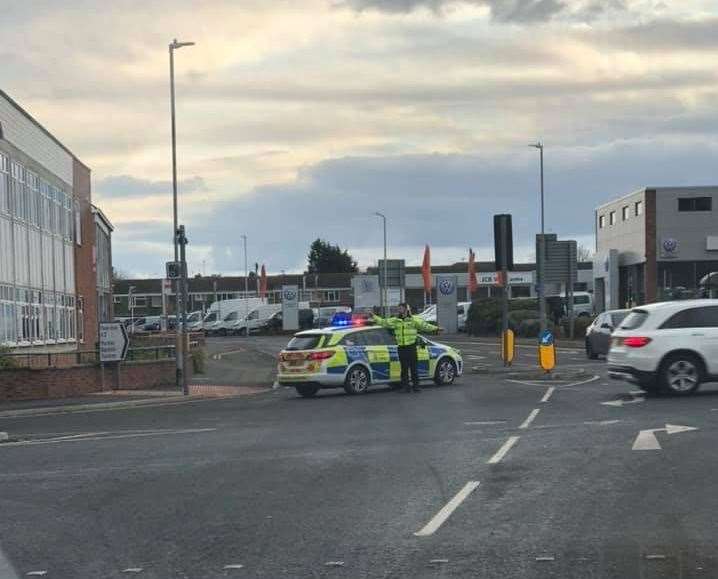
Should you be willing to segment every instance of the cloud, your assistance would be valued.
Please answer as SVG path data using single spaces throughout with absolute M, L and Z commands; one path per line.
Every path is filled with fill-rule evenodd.
M 157 195 L 170 195 L 172 191 L 172 183 L 168 181 L 154 181 L 135 177 L 128 175 L 107 176 L 95 184 L 95 192 L 102 198 L 124 198 L 145 197 Z M 208 189 L 202 177 L 195 176 L 178 182 L 178 190 L 185 194 L 201 192 L 206 192 Z
M 536 0 L 463 0 L 463 3 L 488 7 L 493 20 L 504 23 L 512 23 L 527 24 L 539 22 L 548 22 L 559 16 L 568 16 L 575 20 L 591 21 L 611 10 L 622 10 L 626 8 L 624 0 Z M 404 13 L 413 11 L 420 8 L 425 8 L 435 13 L 439 13 L 451 6 L 462 3 L 457 0 L 345 0 L 348 5 L 359 11 L 371 9 L 392 13 Z

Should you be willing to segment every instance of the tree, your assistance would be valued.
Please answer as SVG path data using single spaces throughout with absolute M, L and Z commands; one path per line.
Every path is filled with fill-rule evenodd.
M 335 246 L 324 240 L 318 238 L 311 244 L 308 259 L 308 269 L 309 273 L 352 273 L 357 271 L 357 264 L 346 250 L 342 250 L 338 245 Z
M 584 262 L 593 261 L 594 254 L 591 249 L 581 244 L 577 245 L 577 262 Z

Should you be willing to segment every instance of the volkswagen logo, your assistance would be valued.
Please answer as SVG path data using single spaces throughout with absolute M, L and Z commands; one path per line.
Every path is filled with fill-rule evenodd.
M 292 301 L 296 299 L 297 292 L 294 290 L 288 289 L 284 291 L 283 295 L 284 299 L 288 301 Z
M 454 282 L 449 279 L 442 279 L 438 285 L 439 291 L 444 295 L 449 295 L 453 293 L 454 289 Z
M 663 250 L 667 253 L 673 253 L 677 250 L 678 246 L 678 241 L 673 238 L 665 238 L 662 243 Z

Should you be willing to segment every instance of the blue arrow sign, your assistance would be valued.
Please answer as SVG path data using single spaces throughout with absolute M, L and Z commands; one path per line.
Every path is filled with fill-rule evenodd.
M 545 346 L 549 346 L 554 344 L 554 336 L 552 332 L 547 329 L 542 332 L 539 338 L 539 344 Z

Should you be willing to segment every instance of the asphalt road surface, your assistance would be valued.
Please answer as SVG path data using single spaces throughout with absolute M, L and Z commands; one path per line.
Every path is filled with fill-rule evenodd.
M 284 388 L 253 396 L 155 407 L 0 420 L 0 428 L 20 442 L 0 445 L 0 577 L 14 579 L 30 575 L 70 579 L 128 577 L 153 578 L 286 577 L 371 578 L 709 578 L 718 577 L 718 494 L 714 489 L 718 465 L 718 390 L 708 387 L 692 398 L 643 398 L 632 385 L 606 381 L 603 361 L 586 362 L 579 349 L 563 348 L 559 362 L 584 366 L 589 374 L 574 382 L 535 382 L 492 375 L 466 375 L 452 387 L 428 387 L 416 395 L 377 389 L 361 397 L 326 391 L 314 399 L 303 399 Z M 496 344 L 455 337 L 469 363 L 495 360 Z M 526 347 L 516 361 L 530 365 L 536 354 Z M 269 354 L 282 340 L 257 340 Z

